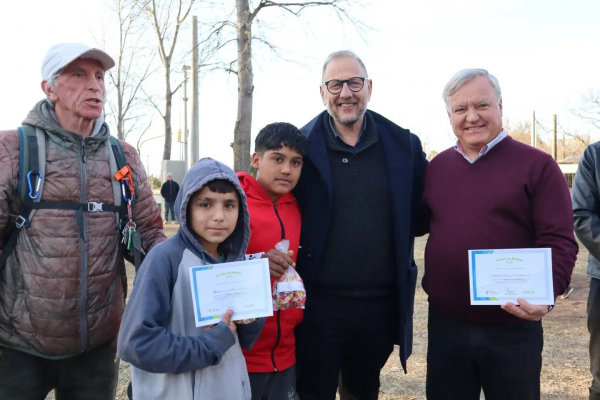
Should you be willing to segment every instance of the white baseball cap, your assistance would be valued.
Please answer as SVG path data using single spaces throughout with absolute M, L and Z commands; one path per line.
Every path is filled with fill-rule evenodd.
M 91 48 L 81 43 L 63 43 L 52 46 L 44 58 L 41 69 L 43 80 L 48 80 L 57 72 L 62 69 L 75 60 L 79 58 L 91 58 L 100 62 L 106 71 L 115 66 L 115 62 L 107 53 L 100 49 L 95 48 Z

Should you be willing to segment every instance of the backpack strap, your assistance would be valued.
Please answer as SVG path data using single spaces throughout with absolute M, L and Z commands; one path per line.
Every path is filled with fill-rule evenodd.
M 114 136 L 109 136 L 109 141 L 113 155 L 114 155 L 117 165 L 117 170 L 121 170 L 126 164 L 125 156 L 122 147 L 117 138 L 113 137 Z
M 126 161 L 122 147 L 118 139 L 112 136 L 109 136 L 109 140 L 113 155 L 114 155 L 118 171 L 114 178 L 121 181 L 124 199 L 123 199 L 126 203 L 128 198 L 134 201 L 135 194 L 131 169 L 126 163 Z M 130 254 L 126 247 L 123 249 L 125 253 L 125 258 L 133 264 L 137 273 L 146 254 L 142 247 L 141 236 L 136 230 L 133 234 L 130 240 L 132 240 L 131 251 Z M 132 252 L 133 257 L 130 256 Z
M 2 252 L 0 255 L 0 271 L 4 267 L 8 258 L 16 246 L 21 229 L 25 226 L 29 226 L 29 216 L 34 207 L 34 200 L 39 199 L 39 187 L 42 177 L 39 166 L 38 145 L 35 126 L 24 125 L 18 128 L 19 142 L 19 165 L 17 189 L 21 203 L 19 214 L 15 221 L 15 226 L 12 230 L 8 239 L 2 248 Z
M 19 235 L 23 227 L 28 228 L 34 212 L 39 209 L 60 209 L 73 210 L 77 212 L 78 226 L 80 230 L 80 235 L 83 235 L 81 223 L 82 212 L 115 212 L 122 216 L 126 212 L 127 208 L 125 204 L 119 205 L 98 203 L 94 202 L 84 203 L 49 201 L 40 201 L 40 189 L 43 182 L 43 175 L 41 171 L 46 169 L 40 163 L 39 148 L 46 145 L 44 138 L 38 137 L 35 126 L 24 125 L 18 129 L 19 139 L 19 165 L 17 189 L 21 204 L 18 216 L 15 221 L 15 226 L 3 246 L 0 256 L 0 271 L 4 267 L 8 258 L 17 245 Z M 114 155 L 117 165 L 125 165 L 125 159 L 123 151 L 117 139 L 110 137 L 110 149 Z
M 6 264 L 6 262 L 16 246 L 18 237 L 20 232 L 20 228 L 13 228 L 13 229 L 7 241 L 4 245 L 2 249 L 2 253 L 0 255 L 0 272 Z
M 19 160 L 18 183 L 18 190 L 19 198 L 24 202 L 28 197 L 29 191 L 27 177 L 29 175 L 31 180 L 31 174 L 28 172 L 34 172 L 31 168 L 35 169 L 35 175 L 38 175 L 40 171 L 39 164 L 39 159 L 38 144 L 35 127 L 27 125 L 24 125 L 18 128 L 19 140 Z
M 15 221 L 15 225 L 8 239 L 2 247 L 2 252 L 0 256 L 0 271 L 17 245 L 19 235 L 23 227 L 28 228 L 33 211 L 40 209 L 63 209 L 76 211 L 79 216 L 83 212 L 112 212 L 119 213 L 120 217 L 126 214 L 127 204 L 116 205 L 91 202 L 85 203 L 47 201 L 39 201 L 40 195 L 40 187 L 44 175 L 40 172 L 39 147 L 38 139 L 35 127 L 24 125 L 18 129 L 20 146 L 19 147 L 19 168 L 17 189 L 22 206 Z M 134 197 L 134 188 L 130 169 L 127 165 L 122 147 L 116 138 L 109 136 L 110 149 L 114 155 L 118 171 L 128 170 L 128 182 L 121 182 L 125 195 L 133 201 Z M 133 238 L 132 249 L 134 266 L 137 272 L 146 254 L 141 246 L 141 236 L 136 232 Z

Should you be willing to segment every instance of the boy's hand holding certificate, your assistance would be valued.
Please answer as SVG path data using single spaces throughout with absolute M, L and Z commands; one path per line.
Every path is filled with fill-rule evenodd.
M 256 259 L 255 260 L 200 266 L 190 268 L 190 280 L 194 306 L 195 322 L 197 327 L 209 325 L 219 322 L 225 313 L 230 309 L 234 311 L 233 319 L 238 320 L 270 316 L 273 316 L 268 259 Z
M 551 248 L 535 248 L 531 249 L 474 250 L 469 250 L 469 269 L 471 305 L 503 305 L 508 302 L 517 303 L 518 298 L 524 299 L 529 303 L 535 305 L 554 305 L 554 299 L 552 273 L 552 263 Z

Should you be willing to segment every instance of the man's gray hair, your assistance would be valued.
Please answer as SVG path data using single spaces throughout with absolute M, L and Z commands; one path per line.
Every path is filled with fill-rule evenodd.
M 449 109 L 448 99 L 462 86 L 479 76 L 486 77 L 491 82 L 495 89 L 499 100 L 501 99 L 501 89 L 499 84 L 497 78 L 492 75 L 485 69 L 463 69 L 455 74 L 446 85 L 443 92 L 443 97 L 448 111 Z
M 63 69 L 61 69 L 53 74 L 50 78 L 46 80 L 46 87 L 50 87 L 55 89 L 58 85 L 58 80 L 63 71 Z M 47 100 L 51 105 L 53 107 L 55 106 L 54 101 L 52 101 L 47 95 Z
M 322 75 L 323 79 L 328 64 L 332 61 L 337 58 L 344 57 L 348 57 L 356 59 L 365 72 L 365 77 L 368 77 L 368 75 L 366 67 L 362 60 L 353 52 L 349 50 L 343 50 L 332 53 L 328 56 L 325 61 L 323 66 Z
M 62 69 L 57 70 L 50 78 L 46 80 L 46 86 L 52 87 L 55 88 L 58 86 L 58 80 L 60 76 L 64 71 L 64 68 L 60 68 Z

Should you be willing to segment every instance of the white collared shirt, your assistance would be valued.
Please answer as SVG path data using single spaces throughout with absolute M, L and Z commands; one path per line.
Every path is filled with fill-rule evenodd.
M 468 155 L 464 151 L 462 145 L 458 139 L 454 147 L 456 151 L 460 154 L 468 161 L 472 164 L 486 154 L 497 144 L 507 136 L 507 132 L 503 129 L 498 136 L 497 136 L 491 141 L 486 145 L 481 148 L 478 156 L 471 160 Z

